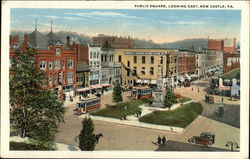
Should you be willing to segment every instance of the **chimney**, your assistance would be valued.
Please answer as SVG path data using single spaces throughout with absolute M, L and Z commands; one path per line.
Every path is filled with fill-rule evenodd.
M 67 46 L 70 47 L 70 36 L 67 36 Z
M 27 43 L 29 42 L 29 37 L 27 33 L 25 33 L 24 36 L 24 42 Z

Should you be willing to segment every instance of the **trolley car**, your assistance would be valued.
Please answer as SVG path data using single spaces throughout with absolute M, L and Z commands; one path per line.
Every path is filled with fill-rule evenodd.
M 89 98 L 86 98 L 82 99 L 77 103 L 76 108 L 77 106 L 76 110 L 78 114 L 81 114 L 93 111 L 100 108 L 101 106 L 101 101 L 99 97 L 93 97 Z
M 133 90 L 132 88 L 131 95 L 131 99 L 140 99 L 151 98 L 152 96 L 152 92 L 153 92 L 151 88 L 134 88 Z

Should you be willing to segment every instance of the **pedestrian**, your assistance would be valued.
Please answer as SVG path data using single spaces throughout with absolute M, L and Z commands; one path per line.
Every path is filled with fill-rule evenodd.
M 198 87 L 198 91 L 199 93 L 199 89 Z
M 164 145 L 166 143 L 166 139 L 164 135 L 162 139 L 162 144 Z
M 192 86 L 192 90 L 193 92 L 193 88 Z
M 160 136 L 158 136 L 157 141 L 157 142 L 160 146 L 162 140 Z
M 142 111 L 140 109 L 139 114 L 140 118 L 141 117 Z
M 221 100 L 223 104 L 224 99 L 223 96 L 221 99 Z
M 73 102 L 73 98 L 74 97 L 70 96 L 70 101 Z
M 138 110 L 136 113 L 136 117 L 138 118 Z

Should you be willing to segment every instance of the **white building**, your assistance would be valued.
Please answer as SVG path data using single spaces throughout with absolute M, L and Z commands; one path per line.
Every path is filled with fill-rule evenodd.
M 94 46 L 92 45 L 88 45 L 89 56 L 89 60 L 90 76 L 90 85 L 99 85 L 100 83 L 100 78 L 101 62 L 101 47 Z

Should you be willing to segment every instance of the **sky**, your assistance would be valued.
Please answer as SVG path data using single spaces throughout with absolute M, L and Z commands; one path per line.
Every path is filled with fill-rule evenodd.
M 99 34 L 123 36 L 129 36 L 141 39 L 151 40 L 157 43 L 171 42 L 191 38 L 236 38 L 238 42 L 240 38 L 241 14 L 240 10 L 169 10 L 163 9 L 159 10 L 127 9 L 126 10 L 122 9 L 38 9 L 16 8 L 11 10 L 10 18 L 11 22 L 11 30 L 33 31 L 35 27 L 35 20 L 37 17 L 37 25 L 38 31 L 50 31 L 51 25 L 51 20 L 52 20 L 54 32 L 61 31 L 70 31 L 91 36 L 96 36 Z

